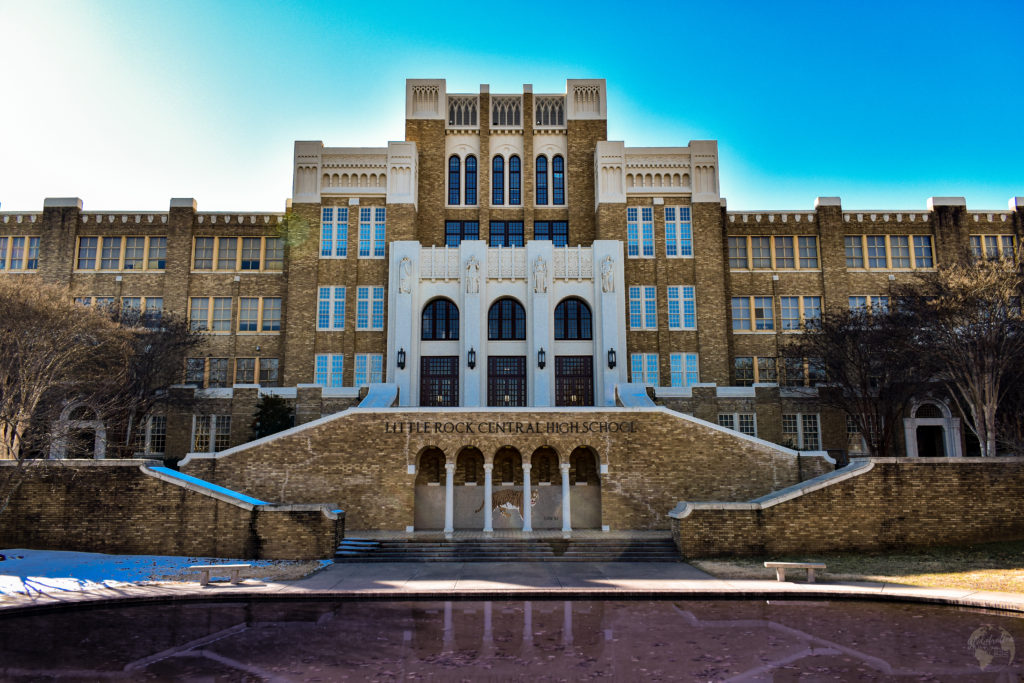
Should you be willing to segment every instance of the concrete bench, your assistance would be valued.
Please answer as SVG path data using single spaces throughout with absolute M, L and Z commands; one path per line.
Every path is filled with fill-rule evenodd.
M 220 565 L 197 565 L 188 567 L 192 570 L 200 571 L 200 584 L 203 586 L 209 585 L 210 581 L 211 572 L 216 571 L 228 571 L 230 583 L 236 584 L 241 582 L 239 576 L 240 570 L 251 568 L 252 564 L 222 564 Z
M 785 573 L 787 569 L 807 569 L 807 583 L 815 583 L 815 570 L 819 569 L 823 570 L 827 568 L 824 563 L 810 562 L 764 562 L 765 568 L 775 568 L 777 580 L 781 582 L 785 581 Z

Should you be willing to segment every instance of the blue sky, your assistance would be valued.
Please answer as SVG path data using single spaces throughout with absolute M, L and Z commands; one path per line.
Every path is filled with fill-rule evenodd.
M 732 209 L 809 209 L 816 196 L 840 195 L 846 208 L 923 210 L 928 196 L 964 195 L 972 209 L 1005 209 L 1009 198 L 1024 192 L 1024 2 L 922 3 L 599 3 L 523 5 L 492 13 L 482 4 L 456 11 L 439 3 L 161 2 L 61 2 L 0 0 L 0 210 L 39 210 L 46 196 L 82 196 L 87 209 L 166 209 L 170 197 L 195 197 L 204 210 L 281 210 L 290 193 L 292 141 L 318 138 L 330 146 L 381 146 L 404 135 L 404 78 L 446 78 L 451 92 L 475 92 L 483 82 L 494 92 L 520 92 L 523 83 L 532 83 L 536 92 L 563 92 L 565 77 L 608 79 L 608 136 L 632 146 L 686 145 L 690 139 L 719 139 L 722 191 Z

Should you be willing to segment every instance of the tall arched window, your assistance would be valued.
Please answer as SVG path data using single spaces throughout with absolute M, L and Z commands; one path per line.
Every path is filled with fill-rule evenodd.
M 460 158 L 456 155 L 452 155 L 449 160 L 448 195 L 448 205 L 458 205 L 460 201 Z
M 548 205 L 548 191 L 547 158 L 542 155 L 538 155 L 536 162 L 536 173 L 535 177 L 536 187 L 536 204 L 541 205 Z
M 477 205 L 477 161 L 475 156 L 470 155 L 465 158 L 465 205 Z
M 555 205 L 565 205 L 564 179 L 564 161 L 562 155 L 555 155 L 552 160 L 552 203 Z
M 555 327 L 555 340 L 592 340 L 592 317 L 590 308 L 584 301 L 574 298 L 570 298 L 562 301 L 556 306 L 554 315 Z
M 509 160 L 509 205 L 521 205 L 521 169 L 520 158 L 516 155 L 512 155 Z
M 440 298 L 432 301 L 424 308 L 422 316 L 421 335 L 421 340 L 459 340 L 459 312 L 457 306 L 448 299 Z
M 509 298 L 503 298 L 495 302 L 490 308 L 488 315 L 488 340 L 526 340 L 525 309 L 517 300 Z
M 500 205 L 504 204 L 504 159 L 500 156 L 495 156 L 492 162 L 492 205 Z

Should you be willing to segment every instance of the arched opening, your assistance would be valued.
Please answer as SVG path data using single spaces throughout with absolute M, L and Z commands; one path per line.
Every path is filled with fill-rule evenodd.
M 421 340 L 437 340 L 450 341 L 459 339 L 459 310 L 455 303 L 445 298 L 439 298 L 431 301 L 424 307 L 421 320 Z
M 483 505 L 485 476 L 484 467 L 484 457 L 479 449 L 471 446 L 462 449 L 457 455 L 454 476 L 454 528 L 479 530 L 483 527 L 484 515 Z
M 77 458 L 90 458 L 101 459 L 105 458 L 106 440 L 106 431 L 104 422 L 100 419 L 97 411 L 87 404 L 78 402 L 66 405 L 53 426 L 54 438 L 51 443 L 49 455 L 50 459 Z
M 445 510 L 445 480 L 446 472 L 445 465 L 446 459 L 443 451 L 435 447 L 427 447 L 419 456 L 414 489 L 414 528 L 424 530 L 443 529 Z
M 959 457 L 963 455 L 961 436 L 960 419 L 953 417 L 949 408 L 943 402 L 933 399 L 928 399 L 915 404 L 910 411 L 911 417 L 904 419 L 904 433 L 907 457 Z
M 502 156 L 498 155 L 492 159 L 492 205 L 504 205 L 504 160 Z
M 588 446 L 580 446 L 571 452 L 569 460 L 570 465 L 569 472 L 571 512 L 571 524 L 573 529 L 601 528 L 601 489 L 599 459 L 595 451 Z
M 581 299 L 573 297 L 562 300 L 555 308 L 554 317 L 554 331 L 556 340 L 592 340 L 592 316 L 590 306 Z
M 465 160 L 465 205 L 477 205 L 477 163 L 475 155 L 468 155 Z
M 533 502 L 531 520 L 533 529 L 562 529 L 562 479 L 558 453 L 550 446 L 544 446 L 534 451 L 531 457 L 531 498 Z
M 461 163 L 460 159 L 457 155 L 453 155 L 449 158 L 448 171 L 448 205 L 460 205 L 460 171 Z
M 564 163 L 562 155 L 555 155 L 552 160 L 552 204 L 557 205 L 565 205 L 565 192 Z
M 535 174 L 535 201 L 537 205 L 548 205 L 548 186 L 547 157 L 543 155 L 538 155 L 536 159 Z
M 504 446 L 497 451 L 494 457 L 494 484 L 492 492 L 492 523 L 494 529 L 523 529 L 524 499 L 522 456 L 518 450 L 510 446 Z

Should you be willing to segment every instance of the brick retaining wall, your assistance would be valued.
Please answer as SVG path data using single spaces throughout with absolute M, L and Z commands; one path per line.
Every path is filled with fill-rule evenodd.
M 867 550 L 1024 539 L 1024 458 L 882 458 L 854 460 L 848 467 L 746 503 L 683 502 L 671 512 L 673 536 L 682 554 L 688 558 L 739 555 L 812 553 L 830 551 Z
M 135 460 L 69 460 L 29 462 L 25 480 L 0 518 L 0 546 L 113 553 L 204 556 L 255 559 L 311 559 L 331 557 L 344 532 L 344 512 L 331 512 L 336 506 L 320 504 L 290 505 L 250 505 L 195 485 L 171 480 L 150 469 L 154 462 Z M 14 463 L 0 463 L 0 468 L 14 468 Z

